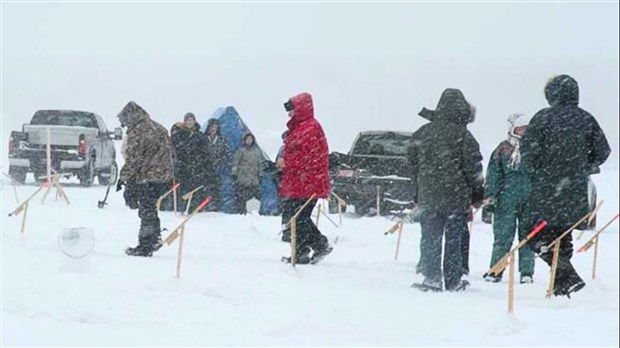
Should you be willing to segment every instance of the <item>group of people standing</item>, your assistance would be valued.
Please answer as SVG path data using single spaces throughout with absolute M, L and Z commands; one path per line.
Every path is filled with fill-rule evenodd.
M 536 113 L 529 123 L 524 115 L 514 113 L 508 117 L 508 137 L 492 152 L 485 178 L 479 144 L 466 126 L 475 120 L 476 110 L 459 89 L 448 88 L 443 92 L 435 110 L 422 109 L 419 115 L 428 121 L 413 134 L 408 154 L 411 164 L 414 208 L 421 224 L 420 262 L 417 269 L 424 275 L 424 281 L 411 285 L 423 291 L 463 291 L 470 284 L 461 277 L 468 273 L 469 235 L 468 223 L 472 218 L 472 211 L 483 207 L 483 221 L 493 224 L 494 238 L 491 266 L 510 250 L 515 234 L 522 240 L 543 220 L 548 224 L 519 251 L 520 283 L 533 283 L 535 254 L 550 265 L 553 258 L 547 246 L 590 210 L 588 199 L 588 180 L 608 158 L 611 150 L 604 134 L 594 117 L 579 107 L 578 83 L 569 75 L 560 75 L 550 80 L 545 87 L 545 95 L 550 105 Z M 118 188 L 126 184 L 135 188 L 141 222 L 138 247 L 126 249 L 129 255 L 149 256 L 161 246 L 160 228 L 155 202 L 170 185 L 173 178 L 181 184 L 181 194 L 201 185 L 207 188 L 203 191 L 218 200 L 218 169 L 231 155 L 215 119 L 209 120 L 205 135 L 201 132 L 193 113 L 186 114 L 183 121 L 172 126 L 171 136 L 136 103 L 130 101 L 118 116 L 122 126 L 128 126 L 125 165 L 121 171 Z M 333 250 L 310 217 L 318 198 L 328 198 L 330 190 L 328 144 L 321 125 L 315 117 L 312 96 L 303 92 L 283 104 L 290 117 L 276 163 L 283 228 L 283 240 L 289 241 L 291 217 L 296 216 L 297 229 L 296 260 L 298 264 L 317 263 Z M 243 144 L 234 156 L 232 170 L 237 186 L 238 212 L 244 213 L 246 200 L 257 195 L 262 172 L 262 152 L 257 148 L 254 136 L 248 133 L 243 138 Z M 572 239 L 570 234 L 561 240 L 554 295 L 569 295 L 586 286 L 571 264 Z M 485 281 L 499 282 L 502 274 L 486 274 Z
M 232 160 L 232 174 L 236 188 L 237 213 L 246 214 L 246 202 L 253 197 L 260 198 L 259 189 L 263 173 L 264 155 L 257 145 L 253 134 L 247 132 L 242 138 L 242 144 L 233 155 L 220 130 L 218 121 L 214 119 L 208 120 L 206 132 L 202 133 L 193 113 L 186 113 L 184 120 L 173 125 L 169 135 L 164 127 L 150 118 L 147 112 L 135 102 L 129 102 L 117 116 L 122 126 L 127 128 L 126 144 L 122 150 L 125 161 L 117 183 L 117 191 L 125 187 L 124 195 L 128 206 L 137 210 L 141 221 L 137 247 L 127 248 L 126 253 L 133 256 L 150 256 L 161 247 L 161 229 L 156 202 L 175 182 L 179 184 L 179 195 L 183 195 L 203 185 L 204 189 L 196 191 L 192 204 L 197 204 L 209 194 L 213 200 L 206 206 L 216 210 L 220 203 L 220 172 L 225 164 Z M 289 99 L 284 105 L 289 117 L 284 145 L 278 155 L 275 166 L 285 233 L 290 234 L 289 220 L 297 213 L 297 264 L 316 263 L 332 251 L 327 239 L 318 229 L 311 218 L 311 213 L 318 199 L 329 197 L 328 149 L 327 141 L 321 126 L 315 118 L 312 97 L 306 92 Z M 182 200 L 178 200 L 178 211 L 187 210 Z
M 579 107 L 579 91 L 577 81 L 566 74 L 551 79 L 545 87 L 544 93 L 550 106 L 541 110 L 528 123 L 524 115 L 514 114 L 508 117 L 508 137 L 494 151 L 489 162 L 485 181 L 482 168 L 482 157 L 478 143 L 466 127 L 475 119 L 475 110 L 459 89 L 445 89 L 435 110 L 423 109 L 419 115 L 431 122 L 422 126 L 413 134 L 409 157 L 413 169 L 412 179 L 415 189 L 414 200 L 420 219 L 422 233 L 420 267 L 424 280 L 411 286 L 425 291 L 463 291 L 470 284 L 462 278 L 467 268 L 465 264 L 468 238 L 464 238 L 469 212 L 483 206 L 484 221 L 493 224 L 494 241 L 490 265 L 492 266 L 510 250 L 516 232 L 521 241 L 543 220 L 547 222 L 546 226 L 528 242 L 527 246 L 519 250 L 520 283 L 533 283 L 535 254 L 551 266 L 552 254 L 548 247 L 551 243 L 589 212 L 588 191 L 589 175 L 599 173 L 599 166 L 605 162 L 611 151 L 605 135 L 593 116 Z M 554 292 L 555 296 L 567 296 L 583 288 L 585 284 L 570 262 L 573 253 L 572 238 L 569 233 L 561 242 Z M 484 274 L 485 281 L 500 282 L 503 274 Z M 442 239 L 445 235 L 445 247 L 442 253 Z
M 211 202 L 206 209 L 210 211 L 216 211 L 221 206 L 220 191 L 220 179 L 223 168 L 231 159 L 233 160 L 232 173 L 236 186 L 237 212 L 242 214 L 247 213 L 245 207 L 248 200 L 253 197 L 259 198 L 259 188 L 263 158 L 262 153 L 256 144 L 254 136 L 250 133 L 245 134 L 240 148 L 233 155 L 227 142 L 222 135 L 218 119 L 210 119 L 207 123 L 206 132 L 202 133 L 193 113 L 188 113 L 184 116 L 184 120 L 173 125 L 170 132 L 173 151 L 174 179 L 179 184 L 178 195 L 182 196 L 191 191 L 197 189 L 188 210 L 192 211 L 205 196 L 211 196 Z M 187 211 L 186 200 L 178 200 L 177 211 Z M 164 210 L 172 210 L 172 203 L 169 199 Z

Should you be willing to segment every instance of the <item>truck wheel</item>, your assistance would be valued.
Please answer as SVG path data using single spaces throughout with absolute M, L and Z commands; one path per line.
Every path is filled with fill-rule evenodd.
M 357 215 L 364 216 L 368 214 L 369 210 L 369 206 L 367 205 L 357 204 L 359 205 L 355 205 L 355 212 Z
M 9 166 L 9 175 L 17 182 L 21 184 L 23 184 L 24 183 L 26 179 L 27 171 L 21 167 Z
M 106 174 L 104 177 L 103 173 L 98 173 L 98 181 L 100 185 L 102 185 L 106 186 L 115 183 L 118 175 L 118 167 L 115 161 L 114 160 L 108 169 L 105 174 Z
M 95 164 L 95 159 L 93 156 L 79 178 L 80 182 L 80 185 L 84 187 L 89 187 L 93 184 L 94 180 L 95 173 L 94 162 Z

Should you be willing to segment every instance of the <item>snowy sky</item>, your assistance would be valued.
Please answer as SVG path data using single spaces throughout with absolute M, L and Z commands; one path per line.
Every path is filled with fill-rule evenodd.
M 101 113 L 110 128 L 118 125 L 115 116 L 129 99 L 139 103 L 167 128 L 189 111 L 194 112 L 202 124 L 218 106 L 235 105 L 264 148 L 273 156 L 277 150 L 287 117 L 281 104 L 297 92 L 308 91 L 315 96 L 315 111 L 326 132 L 331 150 L 346 151 L 358 131 L 374 129 L 415 130 L 424 122 L 417 114 L 422 107 L 434 108 L 444 87 L 459 87 L 478 110 L 477 121 L 470 128 L 480 143 L 493 147 L 506 136 L 506 117 L 515 111 L 531 115 L 547 105 L 543 93 L 544 84 L 553 74 L 568 73 L 578 80 L 581 90 L 581 106 L 597 117 L 618 157 L 618 26 L 618 2 L 554 3 L 2 3 L 2 160 L 6 163 L 6 145 L 10 130 L 19 129 L 38 108 L 81 109 Z

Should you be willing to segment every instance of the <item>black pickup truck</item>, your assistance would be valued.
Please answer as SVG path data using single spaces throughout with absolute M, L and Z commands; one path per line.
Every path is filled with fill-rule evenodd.
M 366 131 L 358 134 L 348 154 L 344 154 L 335 152 L 330 154 L 330 180 L 332 192 L 346 201 L 348 205 L 353 205 L 357 214 L 366 215 L 372 212 L 376 214 L 377 206 L 379 207 L 379 214 L 386 215 L 394 211 L 402 211 L 412 207 L 413 186 L 410 177 L 411 168 L 407 158 L 408 147 L 412 136 L 412 132 L 380 131 Z M 329 202 L 329 209 L 332 214 L 337 211 L 337 205 L 335 197 L 331 194 Z

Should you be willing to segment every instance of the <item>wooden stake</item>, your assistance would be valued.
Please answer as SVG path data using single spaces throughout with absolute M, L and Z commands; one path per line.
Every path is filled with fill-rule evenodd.
M 23 202 L 16 207 L 10 214 L 9 212 L 9 217 L 14 215 L 18 215 L 20 213 L 25 209 L 25 205 L 37 194 L 43 189 L 43 186 L 41 186 Z
M 580 253 L 588 251 L 593 245 L 595 238 L 599 236 L 602 231 L 603 231 L 616 220 L 619 218 L 619 214 L 617 213 L 609 222 L 598 231 L 581 247 L 577 250 L 577 253 Z
M 548 223 L 544 220 L 538 224 L 528 235 L 525 239 L 520 242 L 505 255 L 494 265 L 484 274 L 493 274 L 497 275 L 501 273 L 507 267 L 508 263 L 508 258 L 527 243 L 527 242 L 543 229 Z
M 326 214 L 324 209 L 321 209 L 320 212 L 325 218 L 337 228 L 339 228 L 338 224 L 337 224 L 331 219 L 327 213 Z
M 176 270 L 177 278 L 180 278 L 180 274 L 182 258 L 183 247 L 184 241 L 184 237 L 185 225 L 182 225 L 179 231 L 180 238 L 179 239 L 179 245 L 177 257 L 177 266 Z
M 395 255 L 395 260 L 399 259 L 398 258 L 399 253 L 399 249 L 401 238 L 403 226 L 403 221 L 401 220 L 398 224 L 398 236 L 396 248 Z
M 377 186 L 377 191 L 376 208 L 377 213 L 376 211 L 377 216 L 380 216 L 380 186 Z
M 26 218 L 28 210 L 29 202 L 27 201 L 24 208 L 24 214 L 22 219 L 21 230 L 21 234 L 23 235 L 25 230 L 25 226 Z
M 184 200 L 188 200 L 185 214 L 189 214 L 190 208 L 194 193 L 198 191 L 203 188 L 203 185 L 202 185 L 198 187 L 189 192 L 182 196 L 183 201 Z
M 340 200 L 337 200 L 337 206 L 339 217 L 339 225 L 342 226 L 342 206 Z
M 590 216 L 587 221 L 587 226 L 589 226 L 591 224 L 593 219 L 595 218 L 598 211 L 604 202 L 603 200 L 600 200 L 596 205 Z M 580 240 L 584 234 L 585 232 L 585 230 L 581 230 L 579 234 L 576 238 L 576 240 Z
M 177 186 L 175 182 L 172 189 L 173 191 L 173 208 L 176 215 L 177 212 Z
M 294 215 L 287 223 L 285 227 L 289 227 L 290 226 L 292 221 L 296 219 L 303 210 L 316 196 L 316 194 L 313 194 L 297 211 Z
M 509 260 L 509 268 L 508 291 L 508 313 L 512 314 L 513 312 L 514 298 L 514 290 L 515 268 L 515 255 L 514 253 L 510 255 Z
M 169 245 L 171 244 L 179 237 L 180 233 L 180 229 L 185 226 L 186 223 L 192 218 L 210 202 L 211 198 L 209 195 L 205 200 L 203 200 L 200 204 L 192 213 L 192 214 L 186 217 L 177 228 L 176 228 L 163 240 L 162 244 L 166 244 Z
M 291 250 L 291 263 L 294 268 L 296 265 L 296 246 L 297 242 L 296 223 L 296 217 L 294 217 L 291 221 Z
M 558 260 L 559 260 L 560 243 L 556 243 L 554 246 L 553 252 L 553 256 L 550 274 L 550 279 L 546 295 L 547 298 L 549 298 L 553 295 L 553 291 L 555 284 L 555 279 L 557 271 Z
M 172 188 L 159 197 L 156 204 L 157 211 L 159 211 L 163 200 L 180 186 L 180 183 L 175 183 Z
M 340 225 L 341 227 L 343 222 L 342 217 L 342 206 L 346 206 L 346 202 L 334 192 L 331 192 L 331 196 L 332 195 L 336 198 L 338 209 L 339 219 Z
M 592 279 L 596 279 L 597 261 L 598 252 L 599 240 L 599 236 L 598 234 L 595 238 L 594 243 L 595 245 L 593 262 L 592 271 Z

